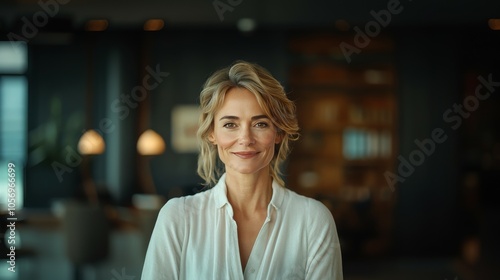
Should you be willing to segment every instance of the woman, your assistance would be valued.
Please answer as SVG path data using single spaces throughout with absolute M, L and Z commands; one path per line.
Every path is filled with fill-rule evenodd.
M 342 279 L 342 271 L 340 247 L 333 218 L 329 210 L 318 201 L 299 195 L 283 187 L 284 183 L 279 174 L 279 168 L 290 151 L 289 142 L 298 139 L 298 128 L 294 105 L 287 97 L 281 85 L 264 69 L 258 65 L 245 62 L 238 62 L 214 73 L 206 82 L 200 96 L 201 114 L 198 135 L 201 147 L 198 163 L 198 174 L 204 179 L 206 184 L 215 186 L 207 191 L 194 195 L 169 200 L 160 212 L 149 245 L 141 279 L 218 279 Z

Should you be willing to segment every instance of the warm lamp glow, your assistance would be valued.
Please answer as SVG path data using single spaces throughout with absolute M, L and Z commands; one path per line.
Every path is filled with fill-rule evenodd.
M 165 149 L 165 143 L 163 139 L 159 134 L 152 130 L 148 129 L 140 135 L 137 144 L 137 149 L 140 155 L 159 155 L 163 153 Z
M 342 19 L 337 19 L 334 24 L 335 26 L 338 30 L 346 32 L 347 31 L 350 29 L 350 25 L 347 21 Z
M 101 154 L 104 152 L 105 148 L 105 144 L 104 140 L 101 135 L 94 130 L 87 130 L 81 137 L 78 143 L 78 149 L 81 155 L 94 155 Z
M 96 32 L 97 31 L 104 31 L 107 29 L 109 24 L 107 20 L 103 19 L 98 19 L 100 20 L 94 19 L 96 20 L 90 20 L 86 22 L 85 26 L 85 30 L 90 31 Z
M 500 19 L 489 19 L 488 23 L 490 28 L 493 30 L 500 30 Z
M 163 29 L 165 23 L 164 22 L 162 19 L 150 19 L 145 22 L 143 27 L 145 31 L 158 31 L 162 29 Z

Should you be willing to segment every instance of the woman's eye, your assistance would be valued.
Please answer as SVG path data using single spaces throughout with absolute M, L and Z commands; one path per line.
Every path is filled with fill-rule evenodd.
M 227 123 L 222 126 L 225 128 L 233 128 L 237 126 L 233 123 Z
M 264 122 L 260 122 L 258 123 L 254 126 L 261 128 L 262 128 L 268 127 L 268 124 Z

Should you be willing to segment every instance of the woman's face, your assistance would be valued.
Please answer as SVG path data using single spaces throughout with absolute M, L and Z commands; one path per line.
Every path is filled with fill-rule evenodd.
M 260 172 L 269 172 L 268 168 L 274 154 L 275 144 L 280 143 L 280 138 L 275 127 L 272 122 L 259 105 L 255 96 L 246 89 L 235 87 L 228 91 L 226 94 L 224 102 L 221 107 L 215 115 L 214 122 L 214 129 L 209 138 L 210 141 L 217 145 L 219 157 L 225 165 L 227 173 L 254 174 Z

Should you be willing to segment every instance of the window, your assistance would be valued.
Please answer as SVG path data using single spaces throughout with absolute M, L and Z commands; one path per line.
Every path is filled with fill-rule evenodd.
M 6 210 L 8 197 L 8 167 L 9 163 L 15 163 L 15 177 L 16 203 L 15 210 L 20 210 L 23 205 L 24 181 L 24 166 L 26 161 L 27 141 L 27 107 L 28 85 L 27 79 L 24 75 L 27 68 L 27 46 L 23 43 L 0 42 L 0 210 Z

